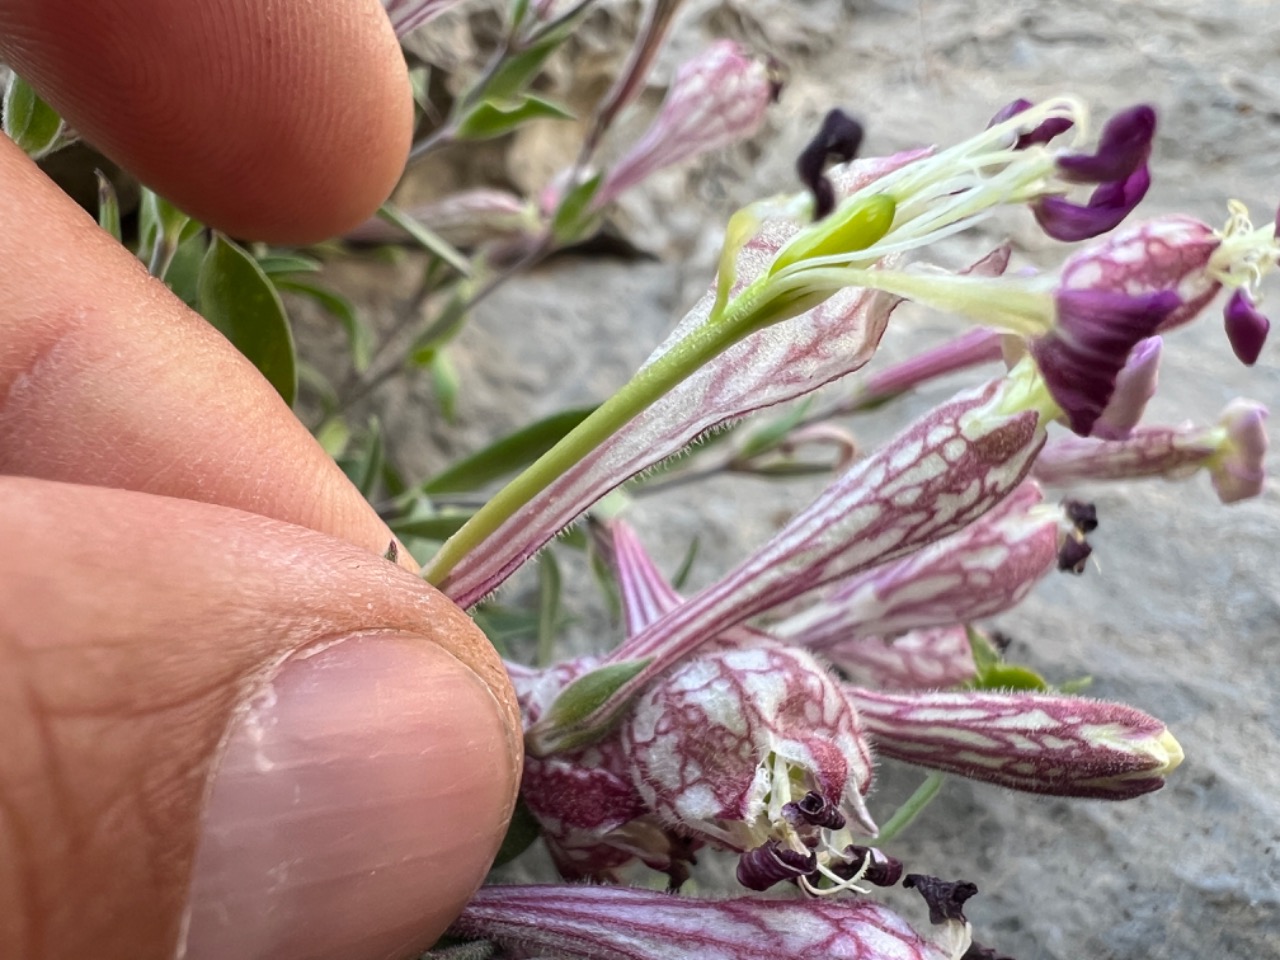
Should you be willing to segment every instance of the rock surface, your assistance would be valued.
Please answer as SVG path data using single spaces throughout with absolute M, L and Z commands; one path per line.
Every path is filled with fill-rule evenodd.
M 481 309 L 454 348 L 463 387 L 457 428 L 441 423 L 425 387 L 391 386 L 377 399 L 402 465 L 412 475 L 482 445 L 486 439 L 565 405 L 601 399 L 623 381 L 709 280 L 724 220 L 743 201 L 795 187 L 789 164 L 818 117 L 833 104 L 846 107 L 866 121 L 868 154 L 963 138 L 1012 98 L 1075 91 L 1103 113 L 1139 100 L 1156 104 L 1162 118 L 1153 161 L 1155 184 L 1139 216 L 1179 210 L 1221 223 L 1227 198 L 1238 197 L 1264 218 L 1278 201 L 1275 157 L 1280 154 L 1280 23 L 1266 1 L 1043 4 L 1034 0 L 809 0 L 689 0 L 653 77 L 658 84 L 704 39 L 727 34 L 786 62 L 792 79 L 765 137 L 691 169 L 665 175 L 623 200 L 616 227 L 657 261 L 562 258 L 505 288 Z M 1158 960 L 1276 956 L 1280 951 L 1280 496 L 1273 481 L 1261 498 L 1228 508 L 1218 504 L 1204 476 L 1182 484 L 1119 484 L 1071 491 L 1096 501 L 1103 525 L 1093 539 L 1099 564 L 1082 578 L 1055 577 L 996 625 L 1016 638 L 1010 655 L 1061 681 L 1089 673 L 1090 695 L 1127 701 L 1166 720 L 1188 755 L 1164 791 L 1124 804 L 1046 801 L 954 780 L 894 848 L 911 870 L 972 879 L 983 893 L 968 906 L 978 939 L 1020 960 L 1092 957 Z M 702 545 L 690 586 L 713 580 L 816 492 L 819 484 L 723 478 L 636 501 L 628 516 L 668 572 L 677 566 L 695 530 Z M 1211 419 L 1238 392 L 1280 409 L 1280 345 L 1271 344 L 1255 369 L 1238 367 L 1213 316 L 1170 337 L 1151 422 Z M 1020 265 L 1052 264 L 1052 246 L 1026 217 L 1002 222 L 954 251 L 957 259 L 1008 234 Z M 958 328 L 954 320 L 903 309 L 891 325 L 878 365 Z M 509 180 L 532 190 L 556 135 L 530 132 L 506 157 Z M 852 427 L 868 444 L 965 381 L 956 378 Z M 884 764 L 871 809 L 882 819 L 913 787 L 920 775 Z M 578 641 L 602 646 L 616 641 L 617 631 L 598 609 L 579 624 Z M 920 923 L 925 916 L 914 896 L 899 890 L 894 901 Z M 640 105 L 641 121 L 661 97 L 657 88 Z M 624 4 L 610 4 L 602 16 L 631 16 Z M 589 584 L 568 601 L 590 597 Z

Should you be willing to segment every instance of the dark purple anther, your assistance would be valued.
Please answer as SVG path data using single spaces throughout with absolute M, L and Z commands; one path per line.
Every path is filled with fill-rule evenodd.
M 1108 291 L 1065 289 L 1055 295 L 1057 322 L 1049 333 L 1031 342 L 1030 351 L 1055 400 L 1067 414 L 1071 430 L 1082 436 L 1088 436 L 1114 392 L 1117 377 L 1134 345 L 1150 336 L 1183 301 L 1176 293 L 1166 290 L 1132 296 Z
M 993 948 L 984 946 L 973 940 L 969 947 L 959 960 L 1012 960 L 1014 959 L 1004 954 L 1000 953 Z
M 836 805 L 829 802 L 820 794 L 810 790 L 801 800 L 785 804 L 782 809 L 783 816 L 794 825 L 803 824 L 833 830 L 840 830 L 846 825 L 846 819 Z
M 1059 548 L 1058 553 L 1058 571 L 1063 572 L 1070 572 L 1078 575 L 1083 574 L 1088 559 L 1092 552 L 1092 548 L 1085 540 L 1067 536 Z
M 1057 165 L 1062 177 L 1069 182 L 1107 184 L 1126 180 L 1147 163 L 1156 126 L 1156 113 L 1149 105 L 1138 105 L 1113 116 L 1103 129 L 1096 152 L 1092 154 L 1072 154 L 1058 158 Z
M 814 221 L 821 220 L 831 213 L 835 206 L 834 187 L 824 173 L 829 162 L 846 162 L 855 158 L 863 137 L 863 128 L 857 121 L 839 109 L 833 109 L 826 115 L 818 132 L 798 156 L 796 167 L 799 177 L 814 195 Z
M 1144 197 L 1150 185 L 1150 173 L 1144 164 L 1123 179 L 1104 183 L 1094 190 L 1086 204 L 1077 204 L 1058 196 L 1043 197 L 1033 204 L 1033 212 L 1037 221 L 1046 234 L 1060 241 L 1073 242 L 1098 236 L 1118 226 Z
M 739 883 L 751 890 L 763 891 L 782 881 L 798 879 L 817 870 L 817 858 L 813 853 L 805 854 L 782 847 L 777 840 L 770 840 L 761 846 L 742 854 L 739 860 L 736 873 Z
M 848 845 L 843 852 L 850 863 L 833 867 L 833 871 L 847 880 L 859 872 L 869 856 L 871 861 L 859 879 L 880 887 L 892 887 L 901 879 L 904 867 L 902 861 L 886 854 L 878 848 L 853 845 Z
M 1225 330 L 1233 351 L 1238 359 L 1246 365 L 1251 366 L 1256 362 L 1268 336 L 1270 325 L 1268 318 L 1258 311 L 1245 289 L 1239 288 L 1231 295 L 1224 310 Z
M 965 902 L 979 892 L 975 884 L 965 881 L 944 881 L 935 877 L 918 874 L 909 874 L 903 881 L 904 888 L 916 888 L 929 907 L 931 924 L 941 924 L 951 920 L 967 922 L 962 909 Z
M 1061 502 L 1066 516 L 1081 533 L 1085 534 L 1093 532 L 1098 526 L 1096 505 L 1090 503 L 1073 499 L 1067 499 Z
M 1019 136 L 1013 145 L 1013 149 L 1021 150 L 1033 145 L 1044 144 L 1073 126 L 1073 121 L 1064 117 L 1050 117 L 1041 122 L 1037 127 Z M 1009 120 L 1033 106 L 1031 102 L 1025 99 L 1019 98 L 1008 104 L 996 113 L 988 124 L 988 128 Z

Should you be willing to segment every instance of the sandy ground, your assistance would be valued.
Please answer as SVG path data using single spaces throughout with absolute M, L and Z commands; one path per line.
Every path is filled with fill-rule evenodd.
M 646 103 L 655 105 L 673 65 L 710 36 L 729 35 L 772 53 L 790 67 L 791 83 L 763 137 L 689 171 L 664 176 L 623 204 L 617 228 L 657 261 L 563 258 L 510 286 L 486 305 L 459 341 L 456 357 L 464 385 L 458 427 L 442 424 L 423 387 L 387 389 L 379 398 L 402 465 L 419 472 L 483 443 L 486 437 L 571 402 L 601 399 L 627 376 L 709 280 L 722 222 L 739 203 L 794 187 L 789 164 L 817 117 L 832 105 L 846 106 L 867 122 L 867 154 L 959 139 L 982 127 L 993 110 L 1013 98 L 1074 91 L 1104 113 L 1141 100 L 1161 110 L 1152 189 L 1141 215 L 1181 210 L 1219 224 L 1228 198 L 1238 197 L 1267 219 L 1280 194 L 1280 7 L 1268 2 L 1049 2 L 978 0 L 690 2 Z M 1219 506 L 1205 477 L 1182 484 L 1111 485 L 1072 491 L 1096 500 L 1104 526 L 1093 539 L 1100 565 L 1081 579 L 1054 577 L 998 625 L 1018 640 L 1012 654 L 1060 681 L 1090 673 L 1095 696 L 1124 700 L 1162 717 L 1183 743 L 1188 758 L 1164 791 L 1124 804 L 1040 800 L 955 780 L 897 846 L 911 870 L 967 877 L 983 890 L 968 909 L 979 938 L 1016 958 L 1140 958 L 1158 960 L 1280 956 L 1280 564 L 1280 497 L 1272 484 L 1261 498 L 1229 509 Z M 670 571 L 697 529 L 703 542 L 693 585 L 709 583 L 813 495 L 816 484 L 776 485 L 739 478 L 639 501 L 629 517 Z M 1251 371 L 1237 366 L 1213 317 L 1170 338 L 1152 422 L 1213 418 L 1238 393 L 1280 406 L 1280 345 L 1274 344 Z M 532 132 L 498 161 L 512 181 L 531 188 L 559 161 L 563 131 Z M 904 309 L 895 319 L 877 364 L 957 328 L 946 319 Z M 1010 235 L 1020 264 L 1052 264 L 1052 246 L 1025 216 L 994 226 L 955 256 Z M 625 5 L 612 5 L 623 19 L 597 18 L 579 50 L 582 71 L 603 70 L 625 29 Z M 868 443 L 961 384 L 942 383 L 876 421 L 855 424 Z M 882 817 L 919 781 L 919 774 L 883 765 L 872 809 Z M 588 612 L 578 633 L 588 643 L 611 643 L 615 630 Z M 899 890 L 890 898 L 923 924 L 915 896 Z M 385 282 L 346 277 L 348 287 Z

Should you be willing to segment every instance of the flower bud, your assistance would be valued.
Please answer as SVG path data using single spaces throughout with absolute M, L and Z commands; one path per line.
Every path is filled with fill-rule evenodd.
M 1038 693 L 1001 693 L 976 691 L 891 693 L 854 689 L 853 698 L 880 755 L 1017 790 L 1046 795 L 1104 799 L 1129 799 L 1161 788 L 1165 778 L 1184 759 L 1181 747 L 1162 722 L 1130 706 L 1070 696 Z

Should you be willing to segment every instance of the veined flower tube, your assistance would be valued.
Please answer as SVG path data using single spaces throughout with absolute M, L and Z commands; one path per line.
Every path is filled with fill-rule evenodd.
M 894 299 L 871 299 L 858 287 L 881 288 L 867 279 L 889 271 L 891 256 L 929 244 L 975 224 L 1003 205 L 1025 203 L 1063 189 L 1058 150 L 1039 143 L 1018 150 L 1017 140 L 1049 119 L 1071 119 L 1074 136 L 1085 128 L 1085 110 L 1077 100 L 1059 98 L 1031 108 L 951 149 L 853 165 L 857 181 L 830 216 L 801 229 L 794 222 L 812 214 L 814 201 L 808 194 L 744 208 L 731 220 L 714 295 L 694 312 L 635 378 L 560 443 L 483 507 L 439 552 L 426 576 L 465 607 L 499 584 L 539 546 L 612 487 L 727 419 L 805 392 L 863 365 L 877 344 Z M 1068 354 L 1087 372 L 1103 360 L 1114 365 L 1102 374 L 1108 392 L 1133 340 L 1132 304 L 1109 307 L 1107 316 L 1122 322 L 1117 352 L 1117 337 Z M 822 317 L 842 319 L 841 332 L 865 320 L 851 341 L 827 354 L 843 360 L 813 362 L 835 342 L 811 337 Z M 1140 311 L 1144 322 L 1152 311 L 1168 314 L 1170 303 L 1158 297 Z M 1003 315 L 1018 316 L 1024 304 L 1002 304 Z M 1100 305 L 1094 297 L 1085 308 L 1092 318 Z M 1051 379 L 1059 374 L 1060 363 L 1045 372 Z M 662 400 L 672 405 L 655 413 Z
M 624 191 L 650 177 L 655 171 L 752 136 L 763 122 L 768 107 L 778 95 L 777 79 L 766 62 L 749 56 L 738 43 L 720 39 L 678 70 L 655 122 L 607 173 L 592 203 L 597 209 L 606 205 Z
M 594 739 L 621 715 L 631 697 L 666 669 L 727 629 L 825 584 L 907 554 L 966 525 L 999 503 L 1021 482 L 1044 441 L 1046 424 L 1060 413 L 1029 360 L 1024 360 L 1008 376 L 961 394 L 919 419 L 890 443 L 849 470 L 767 544 L 719 581 L 631 638 L 606 658 L 610 664 L 633 663 L 635 671 L 609 695 L 585 708 L 576 680 L 525 737 L 532 753 L 550 752 Z
M 973 621 L 1011 609 L 1051 570 L 1062 567 L 1062 546 L 1070 539 L 1071 570 L 1076 568 L 1082 536 L 1068 512 L 1059 506 L 1044 506 L 1042 493 L 1034 482 L 1024 482 L 1007 500 L 964 528 L 903 558 L 836 584 L 821 600 L 770 626 L 770 633 L 785 641 L 820 651 L 841 640 L 872 636 L 890 636 L 910 630 Z
M 1207 469 L 1220 500 L 1227 504 L 1259 495 L 1265 483 L 1264 462 L 1268 444 L 1264 426 L 1267 409 L 1256 402 L 1237 398 L 1224 409 L 1217 424 L 1208 428 L 1188 423 L 1177 426 L 1137 426 L 1125 440 L 1111 441 L 1072 437 L 1055 440 L 1046 445 L 1032 468 L 1036 477 L 1046 483 L 1064 485 L 1084 481 L 1162 477 L 1171 481 L 1186 478 L 1200 469 Z
M 705 350 L 717 335 L 708 322 L 718 293 L 710 290 L 655 351 L 632 381 L 658 397 L 634 411 L 625 390 L 599 410 L 586 435 L 573 434 L 501 493 L 436 555 L 427 576 L 461 606 L 468 607 L 496 588 L 529 557 L 600 498 L 635 475 L 673 455 L 722 424 L 766 406 L 795 398 L 862 367 L 874 354 L 897 298 L 850 288 L 789 321 L 785 331 L 766 326 L 717 354 Z M 768 269 L 778 249 L 800 229 L 795 220 L 774 219 L 738 248 L 729 272 L 737 286 L 745 286 Z M 923 155 L 919 151 L 888 158 L 856 162 L 839 178 L 840 191 L 854 190 Z
M 960 686 L 978 676 L 966 625 L 959 624 L 912 631 L 893 639 L 871 636 L 839 641 L 824 648 L 821 656 L 838 667 L 856 685 L 888 690 L 932 690 Z
M 383 0 L 384 7 L 398 38 L 402 38 L 457 4 L 460 0 Z
M 869 409 L 936 378 L 983 364 L 1002 360 L 1004 356 L 1003 343 L 1005 335 L 997 330 L 977 328 L 964 333 L 939 345 L 893 365 L 869 373 L 848 406 L 852 410 Z
M 1163 787 L 1164 779 L 1184 759 L 1181 747 L 1163 723 L 1132 707 L 1078 697 L 1035 693 L 1002 693 L 973 691 L 888 693 L 857 688 L 851 694 L 881 756 L 1027 792 L 1056 796 L 1119 800 L 1138 796 Z
M 566 960 L 683 960 L 695 954 L 700 960 L 778 960 L 782 958 L 823 958 L 827 960 L 961 960 L 971 944 L 970 924 L 960 919 L 946 919 L 926 938 L 915 932 L 905 920 L 881 905 L 868 900 L 840 899 L 798 901 L 752 899 L 707 900 L 611 886 L 487 886 L 478 891 L 449 932 L 457 936 L 484 939 L 531 956 L 552 956 Z

